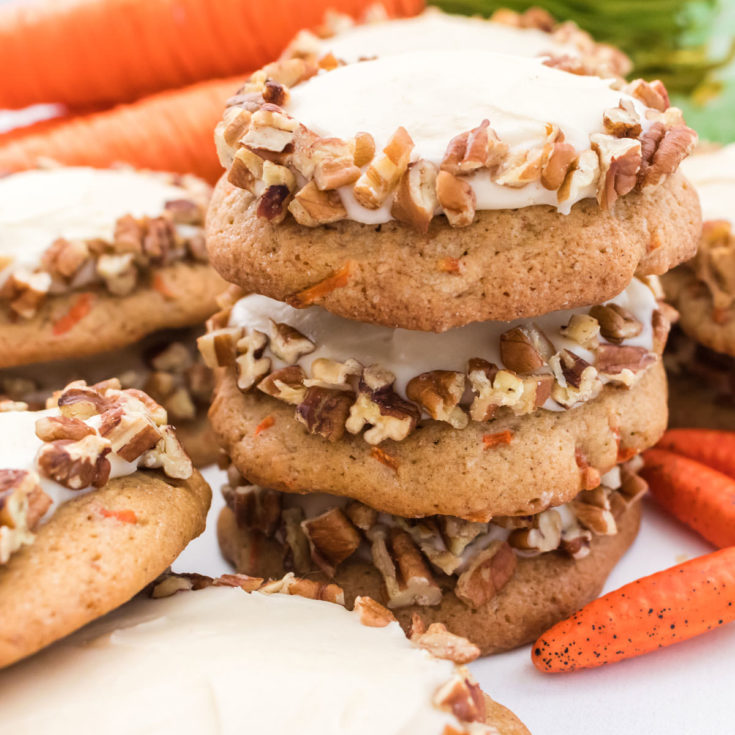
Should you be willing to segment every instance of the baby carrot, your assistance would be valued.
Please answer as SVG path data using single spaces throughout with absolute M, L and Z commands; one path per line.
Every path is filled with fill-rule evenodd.
M 735 479 L 735 431 L 727 431 L 691 428 L 693 429 L 671 429 L 667 431 L 657 445 L 658 448 L 673 452 L 688 457 L 726 474 Z
M 222 172 L 213 143 L 213 130 L 222 114 L 225 102 L 242 84 L 244 75 L 228 79 L 208 81 L 179 90 L 163 92 L 128 105 L 121 105 L 110 110 L 75 117 L 54 123 L 49 129 L 25 135 L 0 146 L 0 173 L 34 168 L 40 158 L 50 158 L 62 164 L 107 167 L 115 163 L 127 163 L 140 168 L 185 173 L 195 173 L 214 183 Z
M 359 17 L 375 0 L 155 0 L 37 0 L 33 3 L 18 3 L 0 7 L 0 69 L 13 71 L 4 74 L 0 88 L 0 108 L 20 108 L 38 102 L 60 102 L 72 107 L 112 104 L 134 100 L 144 95 L 208 79 L 239 74 L 257 68 L 276 58 L 299 29 L 318 26 L 323 22 L 329 9 Z M 390 15 L 413 15 L 423 7 L 423 0 L 380 0 Z
M 630 583 L 592 602 L 571 617 L 555 625 L 538 639 L 532 649 L 532 662 L 543 673 L 559 673 L 594 667 L 643 654 L 696 636 L 735 620 L 735 548 L 727 548 L 689 561 Z
M 647 481 L 652 495 L 662 505 L 677 518 L 695 530 L 710 542 L 719 547 L 735 546 L 735 480 L 720 472 L 696 461 L 661 449 L 653 448 L 644 453 L 645 466 L 640 472 L 640 476 Z

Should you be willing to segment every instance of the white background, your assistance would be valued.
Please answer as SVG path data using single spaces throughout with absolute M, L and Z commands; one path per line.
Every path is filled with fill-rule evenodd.
M 545 675 L 536 671 L 530 661 L 530 647 L 480 660 L 469 666 L 486 692 L 515 712 L 526 724 L 534 735 L 640 735 L 735 735 L 735 624 L 706 635 L 639 658 L 596 669 L 561 675 Z M 659 510 L 653 501 L 645 500 L 642 529 L 634 544 L 608 580 L 606 591 L 643 576 L 713 550 L 707 543 Z M 204 473 L 213 490 L 213 503 L 206 532 L 190 544 L 173 566 L 175 570 L 217 575 L 231 570 L 219 553 L 216 538 L 216 519 L 222 504 L 220 489 L 224 473 L 209 467 Z

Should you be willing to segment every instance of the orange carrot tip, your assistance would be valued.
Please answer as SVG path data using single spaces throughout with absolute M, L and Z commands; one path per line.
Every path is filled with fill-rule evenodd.
M 657 445 L 658 448 L 673 452 L 698 461 L 735 479 L 735 431 L 695 429 L 671 429 L 667 431 Z
M 700 557 L 632 582 L 592 602 L 571 617 L 555 625 L 538 639 L 532 649 L 532 662 L 543 673 L 559 673 L 595 667 L 648 653 L 707 632 L 735 620 L 735 548 L 728 548 Z
M 643 453 L 645 464 L 639 475 L 648 483 L 651 494 L 661 505 L 678 519 L 696 531 L 712 544 L 721 548 L 735 545 L 735 479 L 697 461 L 662 449 L 654 448 Z

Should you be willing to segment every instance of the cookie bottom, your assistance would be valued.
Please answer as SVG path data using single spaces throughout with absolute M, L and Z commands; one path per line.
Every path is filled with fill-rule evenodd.
M 0 669 L 35 652 L 126 602 L 164 571 L 192 539 L 203 532 L 212 491 L 197 471 L 187 480 L 173 480 L 156 471 L 139 471 L 131 475 L 111 480 L 102 488 L 65 503 L 38 531 L 33 543 L 14 554 L 0 572 Z M 136 522 L 125 522 L 127 517 L 114 515 L 122 511 L 134 511 Z
M 635 539 L 639 527 L 641 514 L 640 503 L 636 503 L 619 519 L 617 536 L 595 536 L 591 543 L 591 553 L 586 557 L 576 561 L 561 553 L 553 552 L 530 558 L 519 558 L 514 576 L 489 603 L 475 610 L 469 608 L 450 591 L 445 591 L 440 605 L 433 607 L 415 605 L 393 610 L 403 628 L 409 630 L 412 617 L 416 612 L 427 626 L 435 622 L 444 623 L 450 631 L 473 641 L 487 655 L 511 649 L 533 641 L 556 622 L 567 617 L 598 596 L 609 573 Z M 224 508 L 218 520 L 218 537 L 222 553 L 240 572 L 256 576 L 281 577 L 285 571 L 282 561 L 282 548 L 276 543 L 238 527 L 231 509 Z M 381 575 L 373 566 L 361 561 L 345 561 L 339 567 L 334 581 L 344 589 L 348 608 L 358 595 L 369 595 L 383 604 L 388 604 Z

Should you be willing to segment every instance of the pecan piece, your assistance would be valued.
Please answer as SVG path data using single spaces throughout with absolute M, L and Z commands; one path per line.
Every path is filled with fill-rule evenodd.
M 109 442 L 94 434 L 85 437 L 75 442 L 70 440 L 58 440 L 43 444 L 39 450 L 36 460 L 40 471 L 48 477 L 71 490 L 80 490 L 89 486 L 101 487 L 107 483 L 111 468 L 107 455 L 112 451 Z
M 436 180 L 436 192 L 438 201 L 450 225 L 454 227 L 462 227 L 469 226 L 474 220 L 476 208 L 476 198 L 473 190 L 468 182 L 455 176 L 447 171 L 439 171 Z
M 269 341 L 266 335 L 256 330 L 251 330 L 238 340 L 235 348 L 239 354 L 235 361 L 235 365 L 237 373 L 237 384 L 239 389 L 244 392 L 249 390 L 262 378 L 269 372 L 271 365 L 271 359 L 262 356 Z
M 278 528 L 281 516 L 282 493 L 255 485 L 239 485 L 235 486 L 228 484 L 223 487 L 223 496 L 227 505 L 234 513 L 238 527 L 245 529 L 258 531 L 268 537 L 272 537 Z
M 76 441 L 86 436 L 95 434 L 95 430 L 80 419 L 63 416 L 47 416 L 37 419 L 35 426 L 35 433 L 42 441 L 49 442 L 55 441 L 61 439 L 66 439 Z
M 160 439 L 157 445 L 143 454 L 139 460 L 140 466 L 148 468 L 161 468 L 167 476 L 176 479 L 187 479 L 192 476 L 193 469 L 192 462 L 181 445 L 172 426 L 166 425 L 159 427 Z
M 317 566 L 330 578 L 334 576 L 337 566 L 356 551 L 361 542 L 361 537 L 357 530 L 339 508 L 333 508 L 318 516 L 302 521 L 301 528 L 308 540 L 312 559 Z
M 396 618 L 391 611 L 381 605 L 372 598 L 365 596 L 357 596 L 354 602 L 354 610 L 359 616 L 361 624 L 371 627 L 385 627 L 393 622 L 397 622 Z
M 514 530 L 509 537 L 508 542 L 511 547 L 528 552 L 543 553 L 555 550 L 559 547 L 561 541 L 562 525 L 562 518 L 556 510 L 550 509 L 540 513 L 533 517 L 532 527 Z
M 621 383 L 629 387 L 637 381 L 639 374 L 657 361 L 657 356 L 642 347 L 611 345 L 601 344 L 598 350 L 596 365 L 599 373 L 613 382 Z
M 457 673 L 453 678 L 438 690 L 434 697 L 434 703 L 437 707 L 449 711 L 461 722 L 484 722 L 486 715 L 485 701 L 484 696 L 479 686 L 471 682 L 461 673 Z M 433 624 L 429 629 L 439 624 Z
M 534 372 L 545 366 L 547 362 L 554 353 L 554 346 L 545 334 L 535 326 L 519 326 L 505 332 L 500 336 L 500 351 L 501 359 L 505 367 L 517 373 L 526 374 Z
M 572 166 L 577 158 L 577 153 L 574 147 L 570 144 L 563 142 L 557 142 L 553 144 L 553 149 L 548 159 L 543 165 L 541 170 L 540 181 L 543 187 L 549 190 L 557 190 L 563 185 Z
M 515 554 L 507 543 L 495 540 L 489 547 L 475 556 L 466 569 L 459 577 L 454 591 L 456 596 L 472 609 L 477 609 L 491 600 L 508 582 L 514 574 L 517 562 Z
M 317 434 L 332 442 L 338 441 L 344 435 L 345 427 L 355 395 L 349 391 L 337 390 L 316 386 L 312 386 L 306 389 L 304 399 L 298 405 L 296 409 L 296 419 L 305 426 L 310 434 Z
M 460 665 L 469 663 L 479 657 L 480 652 L 478 647 L 465 638 L 449 632 L 445 625 L 441 623 L 433 623 L 425 631 L 417 632 L 411 636 L 411 643 L 429 652 L 436 658 L 452 661 Z
M 446 171 L 455 176 L 471 173 L 481 168 L 496 170 L 504 161 L 508 152 L 508 146 L 501 142 L 494 130 L 489 126 L 489 120 L 484 119 L 478 127 L 455 136 L 449 143 L 440 166 L 441 170 Z
M 426 234 L 438 204 L 436 189 L 436 180 L 438 169 L 433 163 L 424 160 L 420 160 L 410 164 L 401 179 L 397 189 L 391 212 L 392 216 L 397 220 L 413 227 L 420 232 Z
M 206 366 L 212 369 L 221 367 L 234 365 L 237 357 L 237 345 L 243 334 L 243 329 L 239 327 L 225 327 L 208 332 L 197 339 L 197 346 Z
M 633 338 L 641 334 L 643 327 L 642 323 L 628 310 L 617 304 L 612 302 L 605 305 L 594 305 L 589 312 L 590 316 L 598 321 L 601 335 L 607 340 L 615 344 L 621 344 L 624 340 Z
M 304 401 L 306 394 L 306 389 L 304 382 L 306 375 L 300 366 L 293 365 L 271 372 L 256 385 L 258 389 L 268 395 L 290 404 L 297 405 Z
M 158 428 L 152 419 L 145 414 L 127 411 L 122 407 L 114 407 L 102 414 L 99 430 L 100 435 L 109 440 L 113 451 L 128 462 L 133 462 L 145 452 L 154 447 L 161 438 Z
M 595 316 L 580 314 L 573 314 L 567 325 L 560 328 L 560 333 L 565 337 L 575 342 L 586 349 L 591 350 L 596 348 L 599 343 L 600 325 Z
M 633 104 L 630 100 L 621 99 L 618 107 L 606 110 L 603 114 L 603 124 L 607 133 L 616 137 L 637 138 L 642 131 L 641 120 Z
M 555 401 L 568 408 L 579 402 L 587 401 L 597 396 L 602 388 L 597 369 L 584 360 L 565 348 L 552 357 L 549 362 L 556 380 L 552 388 L 552 396 Z
M 314 182 L 310 181 L 298 191 L 288 205 L 288 209 L 299 224 L 309 227 L 313 227 L 339 221 L 345 218 L 347 213 L 337 192 L 333 191 L 320 191 Z
M 295 364 L 301 357 L 314 351 L 315 347 L 314 343 L 299 331 L 287 324 L 283 323 L 277 323 L 271 320 L 270 342 L 269 345 L 271 352 L 278 358 L 290 365 Z
M 465 375 L 459 372 L 438 370 L 423 373 L 409 381 L 406 391 L 408 398 L 423 407 L 433 419 L 447 422 L 454 428 L 461 429 L 467 426 L 469 419 L 466 413 L 459 405 L 464 394 L 466 379 Z
M 597 153 L 599 159 L 600 173 L 597 190 L 597 201 L 603 209 L 610 209 L 619 196 L 627 194 L 635 188 L 642 161 L 642 149 L 640 141 L 628 138 L 617 138 L 602 134 L 595 134 L 591 136 L 592 149 Z
M 677 169 L 682 160 L 690 154 L 697 142 L 697 134 L 690 128 L 682 124 L 667 128 L 657 121 L 641 137 L 643 156 L 638 181 L 639 189 L 660 184 L 666 177 Z

